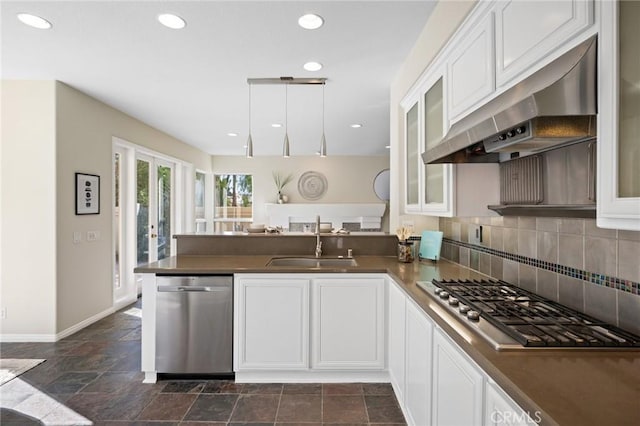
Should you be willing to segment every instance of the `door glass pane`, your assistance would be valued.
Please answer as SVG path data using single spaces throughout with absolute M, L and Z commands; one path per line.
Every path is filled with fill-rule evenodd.
M 619 197 L 640 197 L 640 174 L 637 169 L 640 163 L 640 62 L 638 54 L 638 45 L 640 41 L 640 2 L 632 1 L 620 1 L 619 6 L 619 82 L 620 86 L 619 97 L 618 176 Z
M 442 78 L 440 78 L 429 90 L 425 95 L 425 143 L 426 149 L 431 149 L 440 142 L 443 136 L 443 91 Z
M 171 240 L 171 181 L 172 183 L 171 174 L 172 170 L 171 167 L 161 166 L 157 166 L 157 173 L 158 206 L 157 215 L 158 219 L 157 234 L 157 246 L 158 254 L 157 259 L 160 260 L 170 256 L 171 252 L 170 248 Z
M 149 162 L 142 160 L 137 160 L 136 189 L 136 207 L 137 259 L 137 265 L 145 264 L 149 262 L 148 240 L 149 226 Z
M 196 172 L 195 177 L 195 230 L 199 233 L 206 232 L 205 204 L 205 189 L 206 175 L 200 172 Z
M 425 103 L 425 141 L 426 149 L 432 148 L 440 142 L 443 136 L 443 90 L 442 77 L 426 92 L 424 99 Z M 444 202 L 443 185 L 443 177 L 444 165 L 434 164 L 425 166 L 424 202 L 427 204 L 440 204 Z
M 418 120 L 418 102 L 407 113 L 406 123 L 407 129 L 406 151 L 407 159 L 406 182 L 406 199 L 408 205 L 414 205 L 419 204 L 419 143 Z
M 120 259 L 121 247 L 120 247 L 122 239 L 121 230 L 122 232 L 120 207 L 121 179 L 120 173 L 121 167 L 121 157 L 120 153 L 115 153 L 114 156 L 114 219 L 114 251 L 115 249 L 114 258 L 114 286 L 117 290 L 121 288 L 120 266 Z
M 427 204 L 434 203 L 442 204 L 444 200 L 443 193 L 443 175 L 444 165 L 438 164 L 430 164 L 425 166 L 425 201 Z

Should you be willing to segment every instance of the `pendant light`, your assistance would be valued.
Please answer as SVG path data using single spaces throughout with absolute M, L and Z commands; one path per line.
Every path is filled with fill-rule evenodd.
M 320 157 L 326 157 L 327 155 L 327 151 L 325 133 L 325 84 L 323 81 L 322 88 L 323 88 L 322 93 L 322 133 L 320 151 Z
M 285 84 L 285 135 L 283 147 L 283 157 L 285 158 L 289 158 L 290 156 L 290 145 L 288 135 L 288 84 Z
M 253 145 L 251 133 L 251 84 L 249 84 L 249 133 L 246 146 L 246 158 L 253 158 Z

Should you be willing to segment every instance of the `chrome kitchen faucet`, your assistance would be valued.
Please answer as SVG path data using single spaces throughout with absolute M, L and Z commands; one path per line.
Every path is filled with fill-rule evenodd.
M 315 231 L 316 237 L 315 258 L 320 258 L 322 254 L 322 243 L 320 240 L 320 217 L 318 214 L 316 217 L 316 226 Z

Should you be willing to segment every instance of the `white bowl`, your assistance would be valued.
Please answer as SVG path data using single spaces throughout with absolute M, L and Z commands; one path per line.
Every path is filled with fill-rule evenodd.
M 264 224 L 250 224 L 249 227 L 249 229 L 259 229 L 264 230 L 265 226 Z
M 320 231 L 323 232 L 330 232 L 332 229 L 332 225 L 330 224 L 320 224 Z
M 263 233 L 265 232 L 265 228 L 253 228 L 249 227 L 248 229 L 247 227 L 247 232 L 252 233 Z

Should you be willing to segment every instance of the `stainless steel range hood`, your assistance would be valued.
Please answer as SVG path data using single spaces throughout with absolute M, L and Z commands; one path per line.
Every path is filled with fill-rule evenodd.
M 596 135 L 595 116 L 597 112 L 596 49 L 596 38 L 592 37 L 579 45 L 467 116 L 453 125 L 448 133 L 438 145 L 422 154 L 425 163 L 454 163 L 499 162 L 499 152 L 541 152 L 554 147 L 592 138 Z

